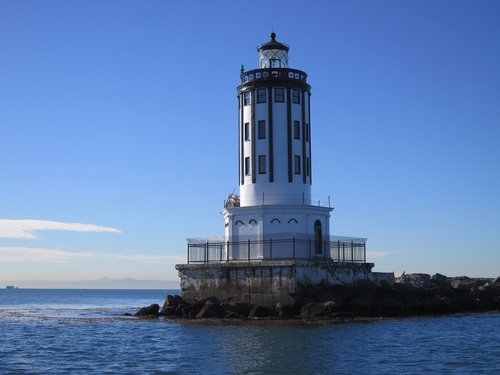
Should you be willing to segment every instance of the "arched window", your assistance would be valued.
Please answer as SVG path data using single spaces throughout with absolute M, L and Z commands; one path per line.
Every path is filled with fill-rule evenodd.
M 299 222 L 294 218 L 292 218 L 288 220 L 289 225 L 291 223 L 297 224 Z
M 235 223 L 235 225 L 243 225 L 244 224 L 241 220 L 237 220 Z
M 249 222 L 249 224 L 257 224 L 257 221 L 255 219 L 251 219 Z
M 271 221 L 271 223 L 281 223 L 279 219 L 277 218 L 273 218 Z
M 322 225 L 320 221 L 316 220 L 314 224 L 314 230 L 315 250 L 315 254 L 321 254 L 322 252 L 322 239 L 323 241 L 322 234 Z

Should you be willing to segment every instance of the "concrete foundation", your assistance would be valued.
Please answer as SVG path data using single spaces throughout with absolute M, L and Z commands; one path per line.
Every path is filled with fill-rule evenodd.
M 301 297 L 302 291 L 311 286 L 353 285 L 360 280 L 368 279 L 373 280 L 374 276 L 371 270 L 375 264 L 371 263 L 341 263 L 328 260 L 284 260 L 280 261 L 244 262 L 232 263 L 186 264 L 175 265 L 181 280 L 180 284 L 184 301 L 191 302 L 214 296 L 224 303 L 228 302 L 254 304 L 269 306 L 278 303 L 292 305 Z

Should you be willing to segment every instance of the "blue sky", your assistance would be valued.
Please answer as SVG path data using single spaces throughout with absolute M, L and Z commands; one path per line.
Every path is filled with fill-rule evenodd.
M 317 1 L 308 3 L 291 1 L 215 2 L 192 1 L 0 1 L 0 282 L 32 279 L 69 281 L 102 277 L 177 280 L 174 264 L 185 261 L 187 237 L 223 234 L 222 202 L 237 186 L 237 88 L 241 63 L 248 69 L 257 67 L 256 45 L 266 41 L 273 28 L 278 40 L 290 45 L 290 66 L 308 72 L 312 91 L 313 195 L 330 196 L 335 209 L 331 221 L 333 234 L 368 237 L 368 257 L 380 271 L 443 273 L 448 275 L 499 276 L 500 270 L 500 3 L 496 1 Z

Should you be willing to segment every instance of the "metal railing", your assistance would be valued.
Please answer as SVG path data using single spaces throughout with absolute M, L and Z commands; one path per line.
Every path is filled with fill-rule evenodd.
M 245 202 L 246 206 L 273 205 L 288 204 L 293 205 L 325 207 L 331 208 L 331 203 L 330 196 L 310 195 L 306 197 L 306 193 L 290 194 L 280 194 L 266 193 L 262 192 L 262 194 L 254 196 L 254 199 L 246 199 Z M 230 194 L 227 200 L 224 200 L 224 207 L 240 207 L 241 202 L 240 197 L 234 194 Z
M 223 241 L 188 242 L 187 257 L 188 264 L 197 263 L 248 262 L 253 262 L 267 260 L 287 260 L 291 259 L 304 260 L 316 260 L 323 259 L 336 262 L 351 263 L 366 263 L 366 243 L 362 241 L 344 241 L 327 238 L 322 240 L 306 239 L 298 239 L 294 237 L 286 239 L 246 240 L 237 242 Z

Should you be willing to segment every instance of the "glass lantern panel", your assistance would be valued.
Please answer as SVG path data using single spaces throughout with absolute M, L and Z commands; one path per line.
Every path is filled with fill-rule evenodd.
M 259 65 L 261 69 L 266 68 L 288 68 L 288 52 L 280 49 L 271 49 L 269 50 L 263 50 L 259 52 Z

